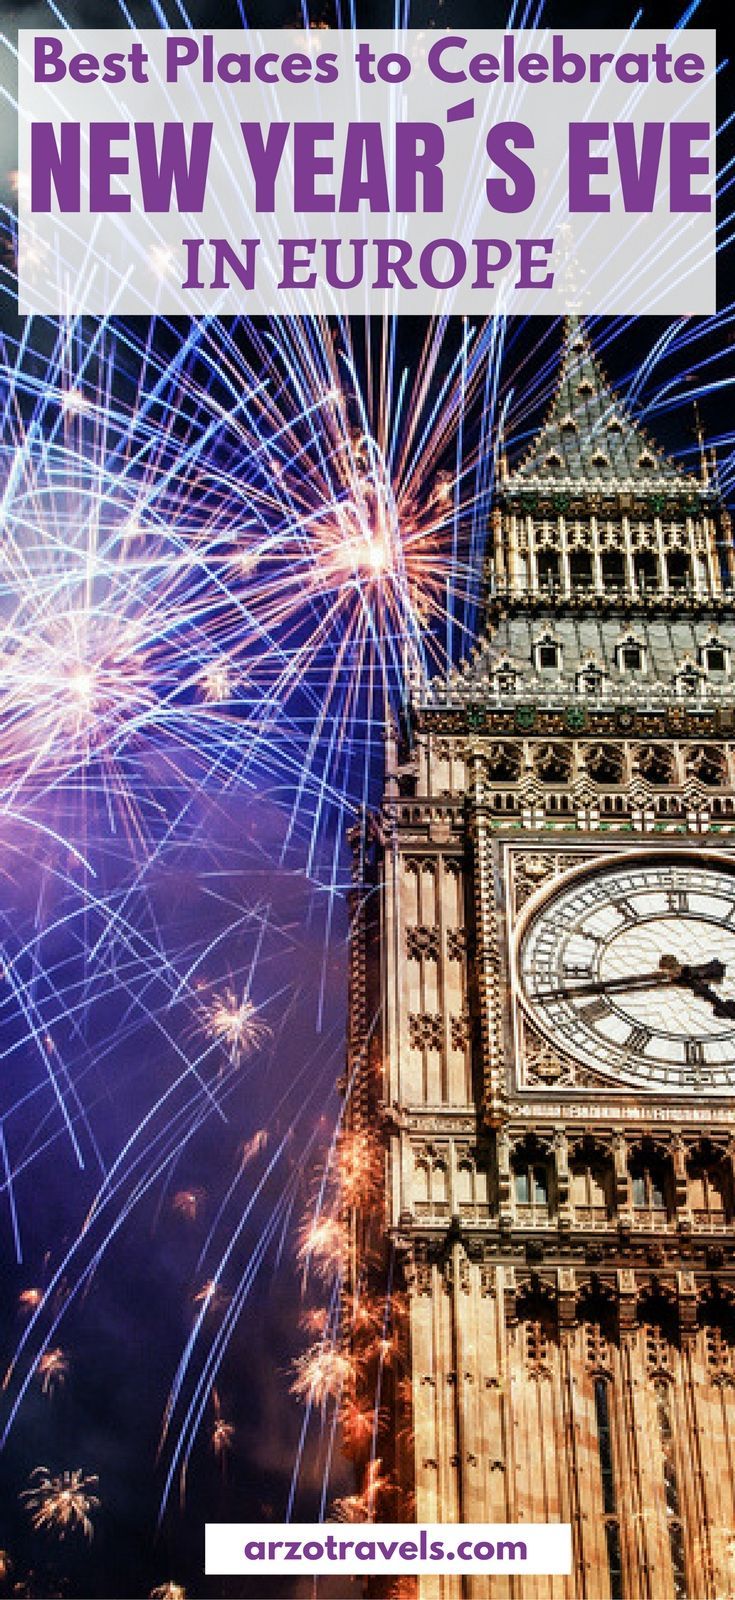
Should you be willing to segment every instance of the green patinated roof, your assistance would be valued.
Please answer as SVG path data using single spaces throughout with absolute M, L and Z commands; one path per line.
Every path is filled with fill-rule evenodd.
M 631 417 L 612 388 L 593 351 L 581 318 L 567 319 L 564 350 L 556 392 L 545 421 L 527 453 L 499 487 L 501 495 L 517 489 L 573 483 L 587 488 L 624 485 L 644 493 L 677 488 L 702 494 L 704 486 L 667 457 Z

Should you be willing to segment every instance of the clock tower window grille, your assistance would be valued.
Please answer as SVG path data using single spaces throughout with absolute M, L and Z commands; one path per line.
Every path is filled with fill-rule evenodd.
M 688 1590 L 676 1452 L 673 1424 L 673 1398 L 669 1381 L 663 1377 L 655 1381 L 656 1410 L 663 1469 L 664 1494 L 675 1600 L 688 1600 Z
M 619 1523 L 618 1523 L 610 1399 L 611 1383 L 609 1377 L 597 1376 L 594 1381 L 595 1416 L 597 1429 L 597 1442 L 604 1516 L 604 1528 L 611 1600 L 623 1600 L 624 1595 Z

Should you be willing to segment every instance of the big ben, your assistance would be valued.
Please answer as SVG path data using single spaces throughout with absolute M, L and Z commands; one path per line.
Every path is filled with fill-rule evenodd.
M 349 1244 L 345 1324 L 354 1359 L 353 1417 L 368 1409 L 373 1427 L 345 1426 L 370 1513 L 380 1519 L 481 1523 L 570 1522 L 573 1547 L 572 1577 L 421 1576 L 412 1590 L 424 1600 L 725 1600 L 735 1592 L 735 624 L 731 526 L 705 452 L 696 477 L 668 458 L 637 424 L 609 384 L 582 321 L 568 320 L 552 407 L 524 458 L 500 467 L 486 555 L 484 629 L 470 658 L 446 677 L 415 684 L 405 727 L 387 736 L 383 804 L 356 832 L 346 1138 L 370 1146 L 370 1185 L 345 1189 Z M 389 1306 L 377 1350 L 361 1342 L 358 1302 Z

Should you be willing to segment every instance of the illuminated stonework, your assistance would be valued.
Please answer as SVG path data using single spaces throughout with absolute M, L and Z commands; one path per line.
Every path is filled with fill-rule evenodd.
M 633 424 L 607 383 L 580 324 L 571 322 L 551 415 L 522 464 L 500 474 L 487 572 L 488 632 L 460 672 L 415 691 L 409 730 L 387 742 L 383 808 L 356 832 L 346 1136 L 371 1140 L 373 1182 L 348 1209 L 350 1248 L 347 1297 L 387 1308 L 390 1338 L 364 1355 L 354 1332 L 355 1404 L 379 1409 L 353 1450 L 370 1514 L 428 1521 L 571 1521 L 575 1574 L 567 1579 L 422 1578 L 413 1592 L 428 1600 L 512 1596 L 537 1600 L 720 1600 L 735 1593 L 735 1140 L 735 619 L 730 525 L 706 465 L 700 481 L 674 466 Z

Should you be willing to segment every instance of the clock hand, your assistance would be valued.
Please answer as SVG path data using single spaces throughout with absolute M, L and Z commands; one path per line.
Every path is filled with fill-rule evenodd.
M 735 1000 L 726 998 L 721 996 L 700 978 L 695 975 L 681 981 L 697 996 L 710 1002 L 715 1016 L 730 1019 L 735 1018 Z
M 537 992 L 533 998 L 538 1001 L 543 1001 L 590 996 L 609 993 L 648 990 L 662 986 L 681 984 L 689 988 L 695 982 L 710 978 L 717 982 L 725 976 L 726 968 L 718 958 L 699 964 L 681 964 L 673 956 L 663 956 L 658 971 L 618 978 L 602 979 L 586 984 Z

